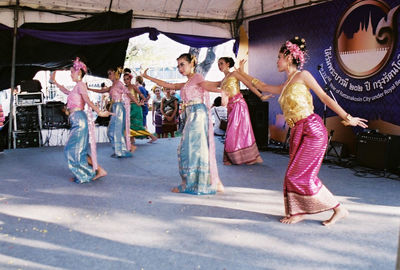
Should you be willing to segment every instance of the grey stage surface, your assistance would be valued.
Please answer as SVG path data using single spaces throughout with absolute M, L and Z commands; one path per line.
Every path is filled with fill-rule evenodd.
M 330 216 L 331 212 L 309 216 L 307 220 L 295 225 L 280 224 L 279 219 L 284 214 L 282 184 L 288 157 L 270 152 L 261 152 L 264 164 L 252 166 L 222 166 L 222 144 L 216 141 L 220 176 L 226 187 L 226 193 L 210 196 L 199 196 L 171 193 L 170 189 L 180 183 L 177 167 L 176 149 L 179 142 L 177 138 L 160 140 L 152 145 L 138 140 L 138 148 L 132 159 L 114 159 L 109 156 L 112 152 L 109 143 L 98 144 L 99 161 L 107 170 L 109 175 L 96 182 L 80 185 L 67 181 L 71 176 L 64 159 L 62 147 L 50 147 L 9 150 L 0 155 L 0 269 L 145 269 L 227 269 L 277 269 L 281 270 L 320 269 L 368 269 L 395 270 L 399 231 L 400 181 L 383 178 L 365 178 L 355 177 L 350 169 L 334 169 L 324 164 L 319 175 L 325 184 L 350 211 L 348 218 L 329 228 L 323 226 L 319 223 Z

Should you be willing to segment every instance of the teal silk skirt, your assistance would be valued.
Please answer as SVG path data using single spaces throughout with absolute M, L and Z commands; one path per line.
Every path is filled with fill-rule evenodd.
M 68 140 L 64 149 L 64 154 L 67 160 L 69 169 L 70 169 L 74 176 L 74 182 L 79 183 L 84 183 L 89 182 L 93 179 L 96 174 L 92 167 L 88 163 L 87 157 L 88 157 L 89 142 L 89 138 L 88 121 L 86 113 L 83 111 L 76 111 L 69 116 L 69 120 L 71 124 L 70 132 Z
M 125 121 L 126 113 L 123 102 L 115 102 L 112 107 L 112 111 L 116 115 L 112 115 L 110 121 L 108 128 L 107 134 L 112 146 L 114 153 L 112 157 L 120 158 L 125 157 L 132 157 L 131 153 L 128 149 L 126 144 L 125 133 L 126 122 Z

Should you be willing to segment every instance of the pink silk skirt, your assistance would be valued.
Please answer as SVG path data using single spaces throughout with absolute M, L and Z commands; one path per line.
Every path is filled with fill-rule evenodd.
M 290 158 L 284 182 L 284 199 L 286 216 L 291 216 L 303 214 L 312 214 L 336 208 L 339 204 L 332 194 L 322 183 L 318 176 L 319 171 L 326 151 L 328 138 L 326 129 L 321 118 L 317 114 L 313 114 L 297 122 L 291 130 L 289 154 Z
M 257 146 L 250 119 L 248 107 L 241 93 L 239 93 L 228 100 L 228 122 L 225 141 L 224 152 L 224 162 L 228 161 L 234 164 L 242 164 L 255 161 L 260 155 Z

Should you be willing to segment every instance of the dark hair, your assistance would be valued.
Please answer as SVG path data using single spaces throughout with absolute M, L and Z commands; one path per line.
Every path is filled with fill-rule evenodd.
M 195 56 L 189 53 L 183 53 L 185 54 L 181 54 L 176 60 L 183 59 L 190 63 L 192 63 L 195 68 L 197 65 L 197 60 Z
M 215 98 L 213 102 L 213 106 L 217 107 L 220 106 L 221 106 L 221 102 L 222 100 L 220 96 L 219 96 Z
M 126 73 L 131 73 L 131 69 L 129 68 L 124 68 L 123 72 Z
M 118 67 L 114 68 L 108 68 L 107 72 L 108 71 L 113 71 L 115 73 L 115 77 L 119 79 L 121 75 L 123 72 L 123 71 L 122 67 Z
M 233 58 L 229 57 L 223 57 L 219 58 L 219 59 L 224 61 L 229 64 L 229 66 L 230 68 L 234 66 L 235 62 L 234 62 Z
M 291 53 L 288 47 L 287 48 L 287 43 L 288 41 L 293 44 L 298 46 L 300 49 L 302 53 L 303 51 L 304 57 L 306 54 L 306 42 L 304 38 L 300 38 L 297 36 L 285 42 L 281 47 L 279 51 L 279 53 L 281 53 L 285 55 L 286 56 L 290 54 Z M 300 59 L 298 57 L 294 57 L 292 54 L 293 58 L 292 63 L 296 65 L 296 67 L 301 67 L 304 62 L 302 63 Z
M 136 81 L 141 85 L 145 84 L 144 83 L 143 77 L 139 75 L 140 76 L 136 76 Z

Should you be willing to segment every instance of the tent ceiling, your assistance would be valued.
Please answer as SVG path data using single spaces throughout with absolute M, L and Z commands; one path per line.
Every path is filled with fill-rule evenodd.
M 0 0 L 0 15 L 6 10 L 12 14 L 12 9 L 18 2 L 24 13 L 35 11 L 41 11 L 41 13 L 57 14 L 57 16 L 63 15 L 71 20 L 85 16 L 106 11 L 125 12 L 129 10 L 133 10 L 133 25 L 137 20 L 179 21 L 192 21 L 200 23 L 214 23 L 214 25 L 223 24 L 233 24 L 237 19 L 242 20 L 246 20 L 260 16 L 284 12 L 293 8 L 302 7 L 328 1 L 329 0 L 123 0 L 55 0 L 42 0 L 38 1 L 30 0 Z M 20 24 L 27 22 L 34 22 L 34 16 L 22 16 Z M 4 15 L 0 22 L 11 26 L 12 22 L 4 22 Z M 55 22 L 63 21 L 60 19 L 49 19 Z M 49 20 L 47 15 L 44 21 Z M 43 22 L 43 14 L 40 21 Z M 69 21 L 66 17 L 64 21 Z

